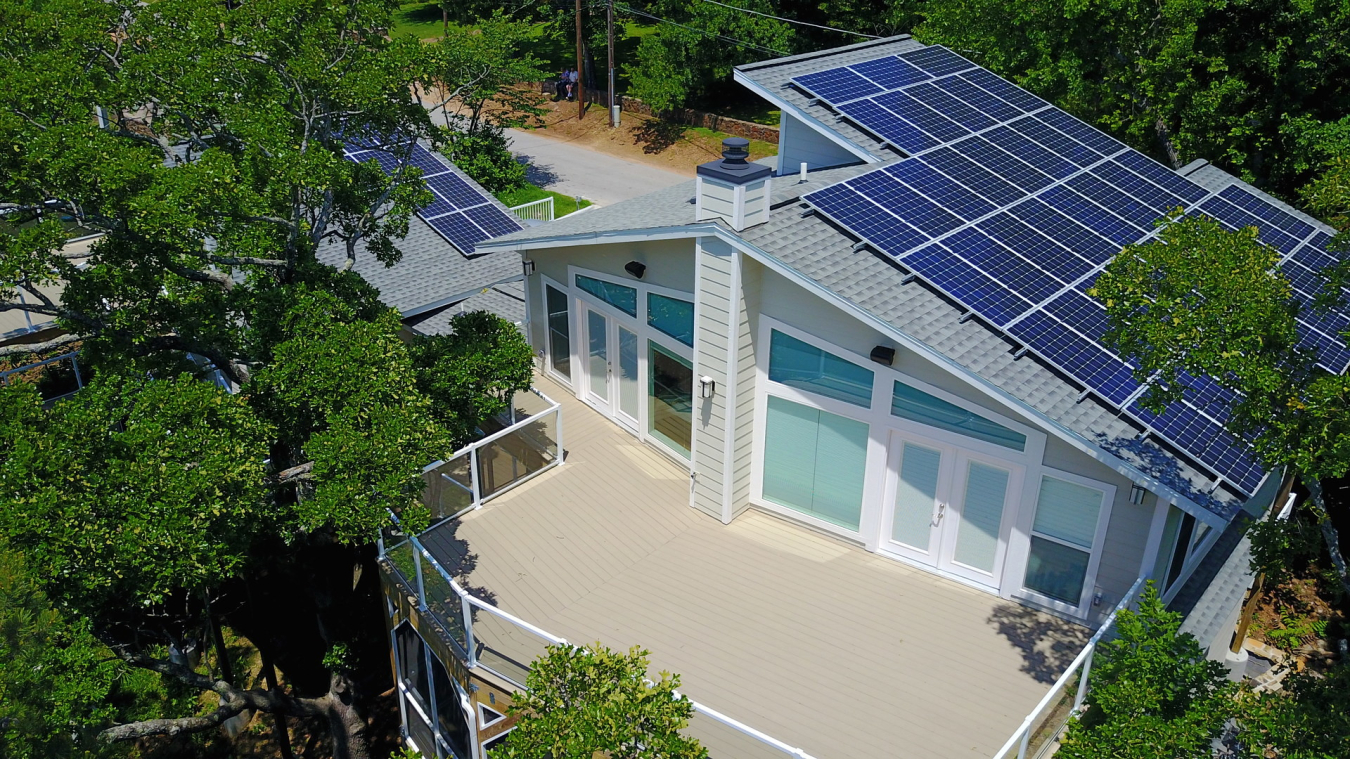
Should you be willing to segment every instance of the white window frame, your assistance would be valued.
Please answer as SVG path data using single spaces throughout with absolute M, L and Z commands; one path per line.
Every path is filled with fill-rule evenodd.
M 1115 485 L 1051 467 L 1042 466 L 1038 475 L 1034 478 L 1035 494 L 1023 518 L 1018 520 L 1020 529 L 1016 530 L 1013 545 L 1018 549 L 1016 553 L 1010 552 L 1011 566 L 1017 567 L 1014 598 L 1081 620 L 1089 615 L 1097 589 L 1096 583 L 1117 490 Z M 1030 554 L 1030 544 L 1036 512 L 1039 507 L 1039 494 L 1042 481 L 1047 477 L 1061 480 L 1102 492 L 1102 500 L 1084 579 L 1083 589 L 1077 604 L 1071 604 L 1052 598 L 1025 586 L 1026 569 Z M 1081 546 L 1073 545 L 1049 536 L 1037 534 L 1040 538 L 1083 551 Z
M 760 508 L 863 545 L 870 550 L 1009 599 L 1013 597 L 1012 577 L 1020 588 L 1023 566 L 1011 571 L 1013 534 L 1027 503 L 1034 503 L 1036 495 L 1030 485 L 1038 486 L 1047 437 L 1046 433 L 890 367 L 872 361 L 870 357 L 851 351 L 772 317 L 760 313 L 756 361 L 755 413 L 752 446 L 750 502 Z M 1000 580 L 998 589 L 976 584 L 881 550 L 885 492 L 889 463 L 888 457 L 890 434 L 894 430 L 1004 462 L 1011 468 L 1021 470 L 1021 487 L 1009 493 L 1014 505 L 1004 517 L 999 534 Z M 766 500 L 763 495 L 763 463 L 767 400 L 770 395 L 870 425 L 862 512 L 858 531 L 853 531 Z M 769 348 L 773 329 L 873 372 L 873 392 L 870 409 L 768 380 Z M 1023 452 L 891 415 L 893 381 L 898 381 L 1010 428 L 1028 438 Z
M 655 343 L 664 350 L 688 362 L 693 368 L 694 376 L 698 377 L 698 365 L 694 349 L 647 324 L 647 295 L 653 293 L 695 304 L 695 346 L 697 342 L 698 307 L 695 294 L 624 278 L 587 268 L 568 265 L 568 281 L 573 284 L 579 275 L 637 290 L 637 316 L 632 316 L 575 286 L 557 289 L 568 294 L 573 374 L 577 373 L 586 355 L 579 341 L 577 327 L 582 320 L 581 304 L 613 319 L 620 325 L 637 335 L 639 343 L 638 368 L 640 391 L 637 438 L 652 446 L 672 461 L 687 469 L 692 467 L 693 453 L 687 458 L 650 433 L 650 390 L 649 341 Z M 584 400 L 586 389 L 582 382 L 566 383 L 578 398 Z M 691 448 L 695 437 L 691 432 Z M 629 430 L 623 423 L 619 428 Z
M 572 373 L 576 373 L 575 355 L 576 327 L 577 322 L 573 295 L 570 288 L 541 273 L 540 278 L 541 282 L 540 293 L 542 301 L 544 317 L 543 321 L 542 350 L 545 376 L 570 389 L 574 387 L 573 379 L 557 372 L 553 367 L 553 360 L 549 319 L 547 287 L 551 287 L 562 293 L 567 303 L 567 312 L 569 343 L 569 366 Z

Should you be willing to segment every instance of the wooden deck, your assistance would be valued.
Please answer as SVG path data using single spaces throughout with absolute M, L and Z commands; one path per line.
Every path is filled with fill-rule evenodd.
M 563 405 L 566 464 L 423 536 L 423 542 L 448 568 L 463 567 L 466 553 L 476 557 L 467 578 L 472 593 L 491 594 L 499 607 L 574 643 L 598 641 L 619 649 L 639 644 L 650 651 L 654 668 L 681 674 L 682 693 L 821 759 L 990 757 L 1016 728 L 1083 644 L 1086 630 L 912 568 L 753 509 L 726 526 L 690 508 L 688 474 L 545 379 L 539 388 Z M 708 743 L 714 757 L 770 756 L 722 745 L 726 729 L 693 731 Z M 518 656 L 528 659 L 537 642 L 521 640 Z

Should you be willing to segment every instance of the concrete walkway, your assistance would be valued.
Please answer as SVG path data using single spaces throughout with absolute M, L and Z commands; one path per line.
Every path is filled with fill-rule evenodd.
M 689 176 L 664 169 L 622 159 L 565 141 L 541 136 L 535 132 L 511 129 L 506 132 L 513 142 L 512 151 L 529 163 L 529 181 L 551 191 L 584 198 L 602 205 L 609 205 L 689 180 Z

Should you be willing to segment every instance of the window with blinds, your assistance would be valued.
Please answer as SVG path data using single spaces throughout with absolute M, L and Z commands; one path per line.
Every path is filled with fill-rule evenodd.
M 1057 600 L 1077 606 L 1081 600 L 1105 493 L 1100 490 L 1044 475 L 1041 483 L 1032 530 L 1030 551 L 1024 584 L 1026 588 Z
M 872 372 L 835 355 L 773 329 L 770 344 L 769 379 L 774 382 L 866 408 L 870 408 L 874 376 Z
M 763 468 L 763 495 L 766 500 L 853 531 L 859 530 L 867 452 L 868 428 L 867 424 L 769 395 L 767 405 Z

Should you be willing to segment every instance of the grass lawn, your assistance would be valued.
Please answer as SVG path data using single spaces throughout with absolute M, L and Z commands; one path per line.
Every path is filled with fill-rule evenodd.
M 763 156 L 777 155 L 777 144 L 756 140 L 750 140 L 750 151 L 753 159 Z M 734 135 L 701 127 L 690 127 L 685 131 L 713 140 L 718 144 L 724 139 Z
M 500 193 L 496 197 L 509 208 L 549 197 L 554 197 L 554 211 L 555 219 L 564 216 L 591 205 L 591 201 L 583 199 L 579 208 L 574 197 L 546 190 L 531 184 L 519 189 Z

